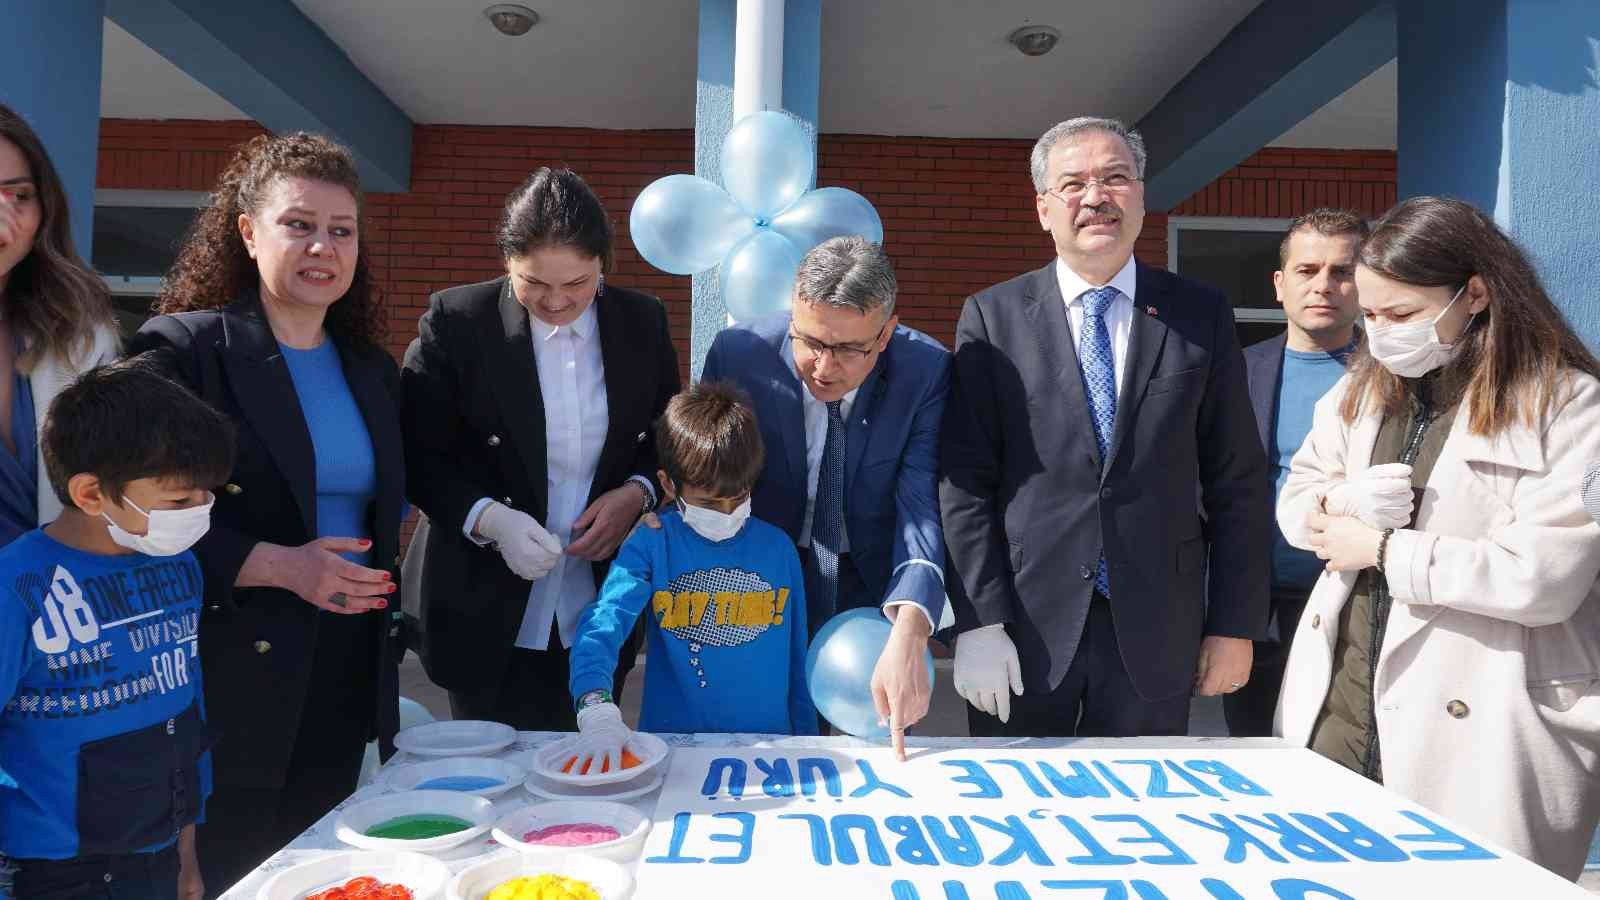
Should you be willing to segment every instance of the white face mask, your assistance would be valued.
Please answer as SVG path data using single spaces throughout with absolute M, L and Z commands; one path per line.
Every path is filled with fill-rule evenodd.
M 107 521 L 110 538 L 118 545 L 150 556 L 173 556 L 188 549 L 207 533 L 210 523 L 210 514 L 215 498 L 211 494 L 203 505 L 181 509 L 146 511 L 125 497 L 124 504 L 145 515 L 148 522 L 146 535 L 129 533 L 103 512 L 102 517 Z
M 1445 344 L 1438 336 L 1436 325 L 1454 304 L 1465 288 L 1465 283 L 1440 312 L 1432 320 L 1368 327 L 1367 334 L 1369 351 L 1380 364 L 1395 375 L 1406 378 L 1419 377 L 1444 365 L 1455 355 L 1457 344 Z M 1463 336 L 1475 316 L 1475 312 L 1462 329 Z
M 724 513 L 711 509 L 688 504 L 679 499 L 678 504 L 684 523 L 704 538 L 716 542 L 727 540 L 738 534 L 749 517 L 751 506 L 748 496 L 732 513 Z

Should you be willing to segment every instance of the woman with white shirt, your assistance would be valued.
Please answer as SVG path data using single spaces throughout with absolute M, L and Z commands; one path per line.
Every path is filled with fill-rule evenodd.
M 573 730 L 576 720 L 567 689 L 568 653 L 582 609 L 593 601 L 615 551 L 641 515 L 658 504 L 652 480 L 658 467 L 652 425 L 681 384 L 663 303 L 654 297 L 605 282 L 614 259 L 612 226 L 600 201 L 576 173 L 541 167 L 508 196 L 496 240 L 507 274 L 491 281 L 448 289 L 434 294 L 401 373 L 408 498 L 430 518 L 421 579 L 421 657 L 432 680 L 449 690 L 453 717 L 501 721 L 521 729 Z M 625 649 L 614 683 L 621 686 L 637 649 L 636 638 Z
M 1278 709 L 1278 732 L 1571 879 L 1580 873 L 1600 812 L 1600 534 L 1576 491 L 1589 461 L 1600 457 L 1600 365 L 1563 319 L 1520 250 L 1483 213 L 1460 201 L 1423 197 L 1405 201 L 1380 219 L 1360 253 L 1356 277 L 1367 337 L 1345 377 L 1317 405 L 1311 433 L 1294 460 L 1276 512 L 1286 539 L 1328 561 L 1299 623 Z
M 55 519 L 62 506 L 45 475 L 38 434 L 54 396 L 83 372 L 115 359 L 119 351 L 108 291 L 102 281 L 81 259 L 73 246 L 67 199 L 60 178 L 37 135 L 17 113 L 0 104 L 0 445 L 0 547 L 22 534 Z

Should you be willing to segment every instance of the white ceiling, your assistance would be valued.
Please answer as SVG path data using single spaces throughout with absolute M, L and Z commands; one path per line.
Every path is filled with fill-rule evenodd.
M 1115 5 L 1076 0 L 824 0 L 820 126 L 825 133 L 1032 138 L 1059 119 L 1088 112 L 1138 120 L 1260 0 L 1120 0 Z M 648 128 L 693 128 L 698 0 L 524 0 L 542 19 L 526 36 L 503 37 L 481 13 L 488 0 L 293 0 L 379 87 L 417 123 Z M 243 113 L 107 21 L 102 115 L 135 118 L 243 118 Z M 1275 142 L 1292 146 L 1373 147 L 1394 145 L 1394 79 L 1392 63 Z M 1023 24 L 1052 24 L 1065 34 L 1053 53 L 1024 58 L 1005 38 Z

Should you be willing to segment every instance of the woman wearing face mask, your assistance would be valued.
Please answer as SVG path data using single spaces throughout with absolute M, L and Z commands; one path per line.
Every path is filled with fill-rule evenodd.
M 613 261 L 612 227 L 598 198 L 575 172 L 540 168 L 508 196 L 496 238 L 507 274 L 489 282 L 452 288 L 434 295 L 402 370 L 408 496 L 430 519 L 421 578 L 422 659 L 432 680 L 449 690 L 453 717 L 496 720 L 523 729 L 573 730 L 576 716 L 567 693 L 569 655 L 581 612 L 594 600 L 618 547 L 643 512 L 655 507 L 656 444 L 652 426 L 679 387 L 678 365 L 663 304 L 651 296 L 616 286 L 604 278 Z M 621 686 L 638 646 L 637 631 L 621 655 L 614 683 Z
M 0 546 L 55 518 L 63 509 L 46 476 L 38 437 L 51 401 L 82 372 L 116 359 L 118 350 L 109 296 L 102 280 L 81 260 L 73 246 L 67 199 L 61 181 L 39 138 L 20 116 L 0 104 Z
M 1296 634 L 1278 710 L 1278 732 L 1570 878 L 1578 877 L 1600 813 L 1600 532 L 1575 491 L 1589 461 L 1600 457 L 1600 365 L 1565 323 L 1520 250 L 1484 214 L 1459 201 L 1425 197 L 1406 201 L 1381 218 L 1361 251 L 1356 276 L 1368 339 L 1351 371 L 1317 406 L 1311 434 L 1295 458 L 1277 510 L 1286 538 L 1328 561 Z
M 354 161 L 347 150 L 320 136 L 299 133 L 247 142 L 227 168 L 167 278 L 159 316 L 146 323 L 132 343 L 136 350 L 153 349 L 167 372 L 235 421 L 239 449 L 232 477 L 217 493 L 212 528 L 195 547 L 207 584 L 200 625 L 207 711 L 221 738 L 214 757 L 216 788 L 199 831 L 199 854 L 208 888 L 222 892 L 347 796 L 356 785 L 365 745 L 376 735 L 387 753 L 397 725 L 397 643 L 387 599 L 393 592 L 404 477 L 398 417 L 398 368 L 381 344 L 381 314 L 361 238 L 361 195 Z

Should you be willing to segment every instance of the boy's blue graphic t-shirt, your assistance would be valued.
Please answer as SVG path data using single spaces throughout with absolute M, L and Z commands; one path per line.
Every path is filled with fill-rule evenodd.
M 780 529 L 752 517 L 734 537 L 716 543 L 694 532 L 675 509 L 660 514 L 661 529 L 641 527 L 623 544 L 594 603 L 584 610 L 571 653 L 569 688 L 574 698 L 594 689 L 610 689 L 621 646 L 641 614 L 648 612 L 647 663 L 639 729 L 651 732 L 733 732 L 816 734 L 818 720 L 805 683 L 804 666 L 808 638 L 802 569 L 793 542 Z
M 166 558 L 138 554 L 106 556 L 73 549 L 35 529 L 0 550 L 0 786 L 0 846 L 0 856 L 63 859 L 80 854 L 79 785 L 139 799 L 140 807 L 127 811 L 99 807 L 90 831 L 140 840 L 131 850 L 157 850 L 175 840 L 178 822 L 163 823 L 159 836 L 125 823 L 151 813 L 145 798 L 159 794 L 160 814 L 171 804 L 196 811 L 210 792 L 209 752 L 197 758 L 185 774 L 198 778 L 198 798 L 171 796 L 184 788 L 172 761 L 182 753 L 167 749 L 175 740 L 198 752 L 203 711 L 197 640 L 203 585 L 200 567 L 190 551 Z M 117 760 L 111 772 L 92 771 L 107 760 Z

